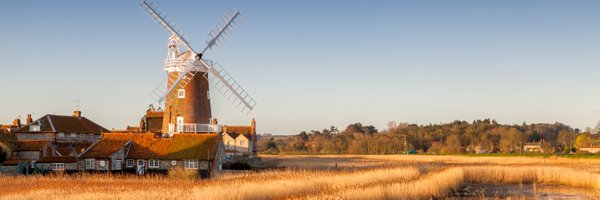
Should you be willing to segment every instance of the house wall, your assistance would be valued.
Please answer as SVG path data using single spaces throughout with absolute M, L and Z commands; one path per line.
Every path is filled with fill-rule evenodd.
M 235 139 L 231 137 L 227 134 L 223 134 L 222 139 L 223 137 L 223 144 L 226 150 L 235 150 L 240 154 L 236 154 L 236 156 L 240 156 L 243 154 L 247 154 L 249 155 L 252 151 L 251 147 L 252 145 L 249 139 L 242 135 L 240 135 L 236 138 Z M 240 144 L 241 141 L 244 144 Z M 228 143 L 229 141 L 229 145 L 227 145 Z
M 111 160 L 109 159 L 94 159 L 95 161 L 95 171 L 108 171 L 110 168 L 111 164 Z M 77 166 L 79 170 L 87 170 L 86 167 L 85 162 L 86 158 L 82 158 L 77 162 Z M 105 161 L 105 166 L 103 167 L 100 166 L 100 161 Z
M 598 153 L 600 152 L 600 148 L 581 148 L 578 150 L 583 151 L 585 151 L 591 153 Z
M 53 141 L 54 139 L 54 133 L 15 133 L 16 140 L 20 141 L 25 140 L 44 140 Z
M 39 160 L 41 157 L 41 151 L 16 151 L 15 153 L 14 151 L 15 157 L 22 158 L 26 158 L 32 160 Z
M 61 138 L 61 134 L 57 134 L 56 139 L 57 141 L 64 142 L 93 142 L 99 140 L 100 136 L 101 135 L 91 134 L 81 134 L 77 133 L 76 132 L 75 137 L 72 137 L 70 133 L 65 133 Z
M 16 175 L 18 172 L 18 166 L 10 165 L 8 166 L 0 166 L 0 173 L 4 175 Z
M 111 165 L 110 169 L 113 170 L 120 170 L 124 169 L 125 165 L 126 165 L 125 160 L 126 148 L 121 148 L 121 149 L 111 156 L 110 163 L 111 161 Z M 116 162 L 116 160 L 121 160 L 121 169 L 117 169 Z
M 65 169 L 67 171 L 72 171 L 79 170 L 78 165 L 78 163 L 64 163 Z M 47 171 L 51 171 L 52 169 L 52 163 L 37 163 L 38 167 Z

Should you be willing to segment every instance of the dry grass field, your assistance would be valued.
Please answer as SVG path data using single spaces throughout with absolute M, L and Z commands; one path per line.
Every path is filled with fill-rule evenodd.
M 130 176 L 88 174 L 67 176 L 0 176 L 0 199 L 168 199 L 404 199 L 428 199 L 432 198 L 447 199 L 502 199 L 507 198 L 518 199 L 543 198 L 541 194 L 546 193 L 544 185 L 548 185 L 558 188 L 565 188 L 565 195 L 573 195 L 581 199 L 600 199 L 600 176 L 598 169 L 600 161 L 593 159 L 550 158 L 522 157 L 491 157 L 392 155 L 379 156 L 263 156 L 264 165 L 275 169 L 255 172 L 235 173 L 227 173 L 210 180 L 192 180 L 181 177 L 149 176 L 142 177 Z M 533 196 L 509 194 L 492 194 L 476 189 L 483 185 L 518 185 L 523 188 L 527 185 L 533 185 Z

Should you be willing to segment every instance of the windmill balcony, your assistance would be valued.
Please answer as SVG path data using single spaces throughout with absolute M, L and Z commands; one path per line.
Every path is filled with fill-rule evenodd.
M 221 125 L 209 124 L 169 124 L 169 133 L 220 133 L 221 131 Z

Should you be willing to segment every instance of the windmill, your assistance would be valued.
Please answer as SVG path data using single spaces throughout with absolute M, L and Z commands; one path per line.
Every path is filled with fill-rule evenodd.
M 214 83 L 214 87 L 236 106 L 242 113 L 247 114 L 254 109 L 256 102 L 218 62 L 202 59 L 206 50 L 213 49 L 222 43 L 225 38 L 241 23 L 241 14 L 234 8 L 217 26 L 208 36 L 206 40 L 206 46 L 201 52 L 197 52 L 176 28 L 174 24 L 158 7 L 155 2 L 148 2 L 144 0 L 140 5 L 143 10 L 171 34 L 167 47 L 168 51 L 164 64 L 164 69 L 167 73 L 167 76 L 150 95 L 160 106 L 164 101 L 164 108 L 162 132 L 168 134 L 187 132 L 201 133 L 206 132 L 220 132 L 219 126 L 212 122 L 209 87 L 209 82 Z

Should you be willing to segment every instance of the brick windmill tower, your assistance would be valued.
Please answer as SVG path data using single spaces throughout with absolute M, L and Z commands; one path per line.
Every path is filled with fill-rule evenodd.
M 211 32 L 206 40 L 206 47 L 200 52 L 196 52 L 185 38 L 175 28 L 173 24 L 159 9 L 154 2 L 150 3 L 143 1 L 141 7 L 171 34 L 167 48 L 167 54 L 164 64 L 164 69 L 167 73 L 167 77 L 150 95 L 161 105 L 164 101 L 164 111 L 162 132 L 168 135 L 179 133 L 197 133 L 220 132 L 220 126 L 212 122 L 209 87 L 209 81 L 243 113 L 247 114 L 257 105 L 255 101 L 217 62 L 203 59 L 203 55 L 208 49 L 212 49 L 222 42 L 223 38 L 233 31 L 241 21 L 241 15 L 236 9 L 232 10 L 220 24 Z

